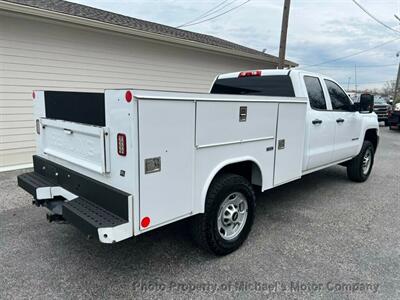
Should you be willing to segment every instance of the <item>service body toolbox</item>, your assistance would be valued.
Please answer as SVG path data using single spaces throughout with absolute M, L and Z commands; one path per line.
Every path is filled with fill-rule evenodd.
M 225 166 L 240 162 L 249 162 L 252 181 L 264 190 L 301 177 L 306 106 L 305 98 L 222 95 L 148 91 L 143 90 L 106 90 L 104 94 L 67 92 L 34 91 L 34 101 L 37 136 L 37 153 L 34 157 L 34 172 L 21 175 L 18 179 L 19 185 L 34 196 L 36 204 L 45 206 L 53 212 L 51 219 L 65 219 L 88 234 L 98 237 L 103 243 L 113 243 L 192 215 L 203 213 L 207 191 L 214 177 Z M 273 166 L 284 163 L 285 168 Z
M 296 180 L 303 175 L 337 164 L 346 165 L 348 177 L 355 182 L 365 182 L 371 172 L 379 138 L 379 127 L 376 114 L 372 111 L 373 99 L 369 94 L 362 97 L 356 106 L 339 85 L 332 79 L 323 75 L 297 70 L 255 70 L 218 75 L 209 94 L 169 92 L 127 89 L 119 90 L 107 90 L 103 93 L 91 93 L 35 91 L 33 95 L 37 137 L 37 153 L 34 157 L 34 172 L 21 175 L 18 179 L 19 185 L 34 196 L 36 205 L 47 207 L 51 212 L 48 216 L 49 220 L 65 220 L 105 243 L 114 243 L 184 218 L 191 217 L 190 227 L 196 241 L 205 248 L 219 255 L 230 253 L 241 245 L 249 233 L 254 219 L 255 203 L 255 187 L 262 191 Z

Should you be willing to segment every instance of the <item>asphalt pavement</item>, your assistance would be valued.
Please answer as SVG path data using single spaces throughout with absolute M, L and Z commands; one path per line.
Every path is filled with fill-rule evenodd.
M 400 299 L 400 131 L 390 131 L 386 128 L 381 128 L 381 140 L 376 156 L 374 168 L 368 181 L 364 183 L 355 183 L 348 180 L 345 167 L 336 166 L 308 175 L 299 180 L 258 195 L 255 222 L 249 238 L 239 250 L 225 257 L 215 257 L 202 251 L 193 244 L 187 229 L 190 223 L 183 221 L 116 244 L 106 245 L 94 240 L 87 240 L 81 232 L 70 225 L 49 224 L 45 219 L 46 209 L 31 206 L 31 196 L 16 186 L 16 176 L 24 171 L 0 173 L 0 299 L 72 299 L 183 298 L 230 297 L 250 299 L 264 298 L 287 299 Z

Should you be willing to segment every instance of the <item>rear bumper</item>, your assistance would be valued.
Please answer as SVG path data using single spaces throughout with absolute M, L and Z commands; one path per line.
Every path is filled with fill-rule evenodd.
M 117 242 L 133 235 L 133 227 L 129 215 L 131 208 L 132 196 L 124 192 L 102 183 L 38 156 L 33 156 L 34 168 L 34 172 L 26 173 L 18 176 L 18 185 L 29 193 L 35 198 L 34 203 L 38 206 L 42 206 L 46 207 L 54 214 L 65 219 L 88 235 L 99 238 L 100 242 L 109 243 Z

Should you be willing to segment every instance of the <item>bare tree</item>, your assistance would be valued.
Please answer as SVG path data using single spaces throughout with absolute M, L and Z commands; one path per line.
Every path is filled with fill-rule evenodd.
M 395 85 L 395 80 L 391 80 L 384 83 L 384 85 L 382 89 L 383 94 L 387 96 L 394 97 Z

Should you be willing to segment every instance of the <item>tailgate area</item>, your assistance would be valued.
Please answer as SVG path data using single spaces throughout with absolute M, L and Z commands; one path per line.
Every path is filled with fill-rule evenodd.
M 110 243 L 116 242 L 131 236 L 133 228 L 128 215 L 131 195 L 92 179 L 74 171 L 38 156 L 33 156 L 34 172 L 23 174 L 18 177 L 18 185 L 28 192 L 33 195 L 36 205 L 46 207 L 57 214 L 62 215 L 63 218 L 87 234 L 94 237 L 98 237 L 101 242 Z
M 109 129 L 106 125 L 106 110 L 112 114 L 112 108 L 106 106 L 104 93 L 67 92 L 57 91 L 37 91 L 34 108 L 34 112 L 36 121 L 37 143 L 38 154 L 42 154 L 50 159 L 55 158 L 57 160 L 64 161 L 100 174 L 107 174 L 111 172 L 110 165 L 110 147 L 109 143 L 110 139 L 110 134 Z
M 109 155 L 109 139 L 108 128 L 70 122 L 62 120 L 55 120 L 44 118 L 40 119 L 41 133 L 39 137 L 41 148 L 44 154 L 64 160 L 101 174 L 110 172 Z

